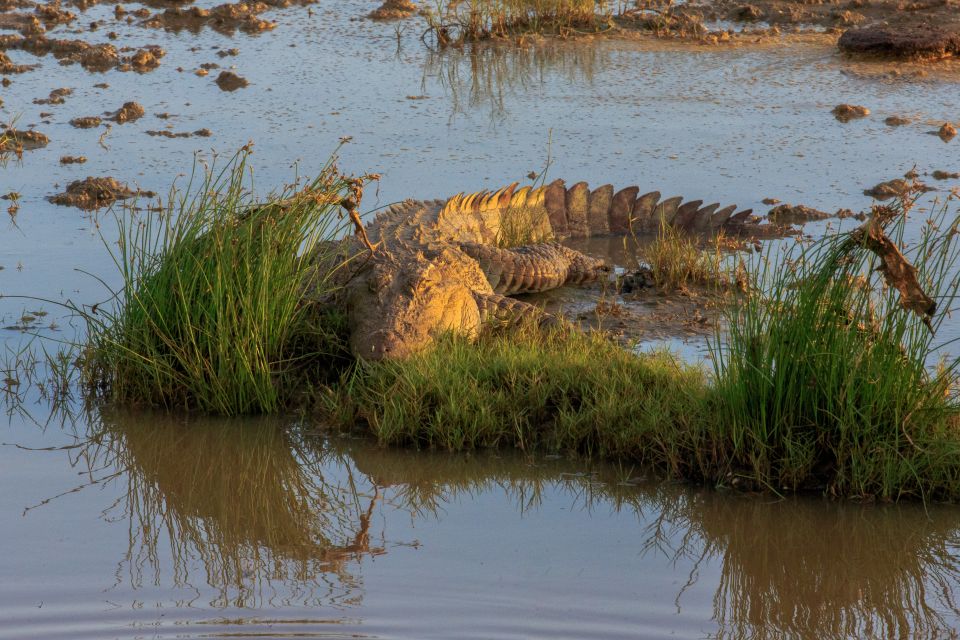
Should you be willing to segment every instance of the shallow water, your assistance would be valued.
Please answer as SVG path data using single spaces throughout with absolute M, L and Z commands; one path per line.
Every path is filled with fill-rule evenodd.
M 55 451 L 4 447 L 2 481 L 7 490 L 0 497 L 0 533 L 6 542 L 0 572 L 11 577 L 0 585 L 0 638 L 378 637 L 385 638 L 888 637 L 949 635 L 960 622 L 955 596 L 960 517 L 955 508 L 932 505 L 864 506 L 809 499 L 778 501 L 720 493 L 650 480 L 638 469 L 594 466 L 514 454 L 465 456 L 384 450 L 345 437 L 312 438 L 276 421 L 186 421 L 140 415 L 107 417 L 95 427 L 96 435 L 74 439 L 50 429 L 44 434 L 31 427 L 10 428 L 4 438 L 23 447 L 71 447 Z
M 385 451 L 345 438 L 313 439 L 274 422 L 197 424 L 148 416 L 92 417 L 40 425 L 15 412 L 0 430 L 0 638 L 304 637 L 505 638 L 953 636 L 960 625 L 957 606 L 960 511 L 945 506 L 863 506 L 806 499 L 780 501 L 705 491 L 644 479 L 642 471 L 515 456 L 454 456 Z M 99 43 L 112 28 L 122 44 L 159 44 L 168 54 L 153 73 L 92 73 L 12 51 L 14 62 L 42 65 L 1 90 L 0 118 L 47 132 L 52 144 L 0 169 L 0 193 L 21 192 L 20 212 L 0 225 L 0 327 L 15 323 L 25 311 L 47 310 L 34 326 L 43 336 L 72 337 L 76 331 L 56 304 L 15 298 L 15 294 L 92 304 L 109 295 L 91 273 L 117 284 L 104 243 L 116 240 L 111 216 L 51 205 L 45 198 L 86 175 L 107 175 L 162 193 L 192 166 L 194 155 L 228 154 L 253 140 L 257 185 L 264 190 L 318 170 L 344 135 L 353 138 L 340 152 L 345 171 L 382 173 L 379 192 L 367 191 L 365 211 L 406 197 L 431 198 L 506 184 L 549 165 L 547 177 L 628 186 L 764 210 L 765 196 L 828 210 L 869 206 L 861 190 L 912 169 L 960 171 L 960 139 L 947 144 L 927 132 L 957 116 L 958 62 L 922 76 L 878 64 L 849 64 L 821 42 L 708 49 L 616 40 L 431 53 L 419 42 L 419 22 L 402 22 L 399 43 L 393 26 L 353 20 L 376 3 L 348 0 L 273 11 L 278 29 L 257 36 L 157 31 L 112 24 L 112 6 L 90 8 L 80 22 L 104 18 L 110 23 L 88 38 Z M 149 115 L 138 122 L 95 130 L 74 130 L 69 119 L 116 109 L 128 99 L 143 103 Z M 234 66 L 252 85 L 230 94 L 191 72 L 207 61 Z M 829 113 L 840 102 L 866 104 L 873 116 L 841 125 Z M 144 133 L 170 124 L 175 132 L 210 127 L 213 138 L 160 139 Z M 58 86 L 76 89 L 62 106 L 32 104 Z M 2 331 L 5 358 L 30 336 Z M 884 116 L 911 115 L 915 123 L 891 129 Z M 64 154 L 87 155 L 86 165 L 59 166 Z M 614 240 L 602 251 L 629 265 Z M 949 320 L 942 340 L 958 335 L 960 322 Z M 236 57 L 219 58 L 213 47 L 241 49 Z M 932 182 L 941 197 L 958 181 Z M 43 416 L 45 406 L 28 397 L 26 407 Z

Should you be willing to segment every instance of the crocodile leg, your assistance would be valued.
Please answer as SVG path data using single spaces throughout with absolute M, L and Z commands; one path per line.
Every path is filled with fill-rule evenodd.
M 460 243 L 461 250 L 476 261 L 480 266 L 495 293 L 506 295 L 544 291 L 568 284 L 579 284 L 595 280 L 609 272 L 609 267 L 605 263 L 574 250 L 555 243 L 536 244 L 507 249 L 485 244 Z
M 473 292 L 480 313 L 481 323 L 486 324 L 491 323 L 502 326 L 508 326 L 521 324 L 525 322 L 535 322 L 542 326 L 550 326 L 561 322 L 557 317 L 546 313 L 538 306 L 498 294 L 492 293 Z

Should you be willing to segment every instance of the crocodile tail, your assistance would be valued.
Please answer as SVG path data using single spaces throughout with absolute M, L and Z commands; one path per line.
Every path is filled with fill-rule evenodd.
M 679 196 L 661 200 L 661 193 L 656 191 L 642 194 L 638 186 L 629 186 L 616 192 L 610 184 L 591 190 L 586 182 L 579 182 L 567 188 L 563 180 L 557 180 L 544 187 L 543 201 L 554 236 L 559 239 L 582 238 L 600 235 L 655 232 L 664 223 L 691 233 L 709 233 L 723 230 L 729 233 L 750 232 L 756 222 L 751 216 L 753 210 L 746 210 L 735 213 L 736 207 L 721 208 L 717 203 L 704 205 L 699 199 L 685 203 Z

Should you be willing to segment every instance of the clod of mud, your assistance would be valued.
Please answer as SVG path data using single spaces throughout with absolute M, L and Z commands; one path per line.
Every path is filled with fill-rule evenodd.
M 910 123 L 911 119 L 905 117 L 897 116 L 889 116 L 883 121 L 886 125 L 895 127 L 898 126 L 902 126 Z
M 84 156 L 61 156 L 59 162 L 64 165 L 71 164 L 82 164 L 87 162 L 87 158 Z
M 771 198 L 767 197 L 769 198 L 764 198 L 761 202 L 766 205 L 775 205 L 780 204 L 780 200 L 775 198 Z
M 20 65 L 14 64 L 6 54 L 2 51 L 0 51 L 0 74 L 18 74 L 27 72 L 35 68 L 36 65 Z M 8 86 L 12 82 L 7 78 L 3 78 L 3 86 Z
M 50 92 L 47 98 L 33 100 L 33 104 L 44 105 L 59 105 L 65 103 L 65 98 L 73 93 L 73 90 L 69 88 L 59 88 Z
M 161 137 L 173 139 L 176 138 L 205 137 L 210 137 L 213 135 L 212 130 L 205 128 L 190 132 L 180 132 L 176 133 L 168 130 L 150 130 L 146 131 L 147 134 L 154 137 Z
M 239 55 L 239 49 L 235 48 L 225 50 L 221 50 L 217 52 L 217 56 L 222 58 L 230 56 L 235 56 Z
M 215 81 L 219 88 L 223 91 L 233 91 L 249 86 L 249 81 L 242 77 L 230 71 L 223 71 L 218 76 Z
M 821 220 L 832 217 L 829 213 L 822 211 L 803 205 L 798 205 L 782 204 L 772 209 L 768 212 L 767 217 L 772 223 L 781 224 L 802 224 L 811 221 Z
M 406 18 L 411 16 L 418 12 L 418 8 L 414 3 L 409 0 L 385 0 L 380 7 L 368 14 L 368 17 L 374 20 L 389 20 Z
M 880 183 L 869 189 L 864 190 L 864 194 L 878 200 L 887 200 L 891 198 L 905 196 L 912 192 L 924 192 L 933 190 L 933 188 L 929 187 L 921 182 L 902 179 L 896 179 Z
M 949 172 L 941 170 L 934 170 L 931 175 L 934 179 L 939 180 L 956 179 L 960 179 L 960 172 Z
M 98 127 L 102 124 L 102 120 L 100 117 L 93 116 L 77 117 L 70 120 L 69 124 L 75 128 L 86 129 Z
M 40 132 L 32 130 L 18 130 L 10 128 L 4 128 L 0 134 L 0 152 L 6 152 L 22 150 L 32 150 L 44 147 L 51 141 L 46 135 Z
M 60 8 L 59 0 L 47 5 L 38 5 L 35 9 L 36 15 L 49 27 L 60 24 L 67 24 L 76 19 L 76 14 Z
M 154 196 L 153 192 L 133 191 L 127 186 L 113 178 L 105 177 L 88 177 L 83 180 L 74 181 L 68 185 L 65 192 L 48 198 L 52 203 L 64 206 L 72 206 L 87 210 L 98 209 L 109 205 L 118 200 L 127 199 L 139 195 L 150 197 Z
M 838 45 L 841 50 L 850 53 L 880 55 L 898 58 L 940 59 L 960 54 L 960 25 L 945 25 L 935 24 L 923 17 L 909 22 L 894 25 L 883 23 L 878 23 L 851 29 L 842 34 L 838 41 Z M 949 0 L 937 4 L 951 4 Z
M 131 101 L 123 104 L 121 108 L 114 112 L 109 114 L 109 119 L 119 124 L 136 121 L 145 115 L 145 110 L 140 104 Z
M 239 2 L 240 3 L 218 5 L 212 9 L 204 9 L 195 6 L 183 9 L 169 8 L 162 13 L 155 15 L 141 23 L 144 27 L 161 28 L 173 31 L 187 30 L 198 33 L 204 26 L 209 26 L 218 32 L 230 35 L 238 30 L 248 33 L 258 33 L 275 28 L 276 24 L 258 17 L 259 14 L 268 9 L 269 5 L 263 2 L 253 2 L 249 3 Z
M 870 110 L 866 107 L 858 105 L 844 104 L 840 104 L 833 108 L 831 112 L 838 121 L 843 122 L 848 122 L 854 119 L 864 118 L 870 114 Z
M 936 134 L 945 142 L 947 142 L 954 138 L 957 134 L 957 130 L 955 126 L 949 122 L 945 122 L 940 128 Z
M 124 64 L 129 66 L 135 71 L 139 73 L 145 73 L 157 68 L 160 64 L 160 60 L 166 53 L 163 49 L 157 46 L 150 46 L 138 50 L 129 57 L 124 58 Z

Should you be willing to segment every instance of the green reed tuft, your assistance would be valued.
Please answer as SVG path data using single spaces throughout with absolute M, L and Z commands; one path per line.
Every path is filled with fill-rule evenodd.
M 220 170 L 194 171 L 184 192 L 172 191 L 166 210 L 142 215 L 128 210 L 117 214 L 121 240 L 111 254 L 123 280 L 113 306 L 87 309 L 89 342 L 84 369 L 88 386 L 110 403 L 180 408 L 227 415 L 276 412 L 288 402 L 304 367 L 315 365 L 333 336 L 324 318 L 318 316 L 306 299 L 323 297 L 333 286 L 332 275 L 336 268 L 312 270 L 312 264 L 331 264 L 339 244 L 325 241 L 340 235 L 339 205 L 355 183 L 338 172 L 332 161 L 302 189 L 291 186 L 259 203 L 253 199 L 251 179 L 247 168 L 248 150 L 242 150 Z
M 935 369 L 933 360 L 941 355 L 935 338 L 960 285 L 956 237 L 959 220 L 947 222 L 945 206 L 923 229 L 921 238 L 905 255 L 918 268 L 919 282 L 940 307 L 928 328 L 920 317 L 900 307 L 900 293 L 885 283 L 878 258 L 851 234 L 837 234 L 775 261 L 768 256 L 753 272 L 753 292 L 734 301 L 729 316 L 729 333 L 713 345 L 718 415 L 717 427 L 711 434 L 715 451 L 725 452 L 714 463 L 718 472 L 776 490 L 814 488 L 838 495 L 897 497 L 908 495 L 929 497 L 960 494 L 960 406 L 956 390 L 958 360 L 945 360 Z M 874 215 L 893 219 L 888 234 L 902 247 L 908 207 L 901 205 L 895 210 L 875 209 Z

